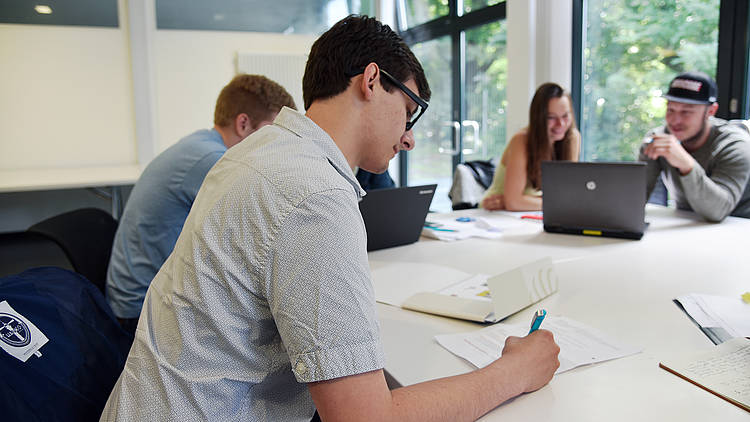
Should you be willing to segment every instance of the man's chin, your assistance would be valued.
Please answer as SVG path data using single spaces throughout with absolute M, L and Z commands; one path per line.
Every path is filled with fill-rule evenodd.
M 358 167 L 360 168 L 371 173 L 377 174 L 381 174 L 386 172 L 388 170 L 388 166 L 387 163 L 384 167 L 382 166 L 375 166 L 363 165 Z

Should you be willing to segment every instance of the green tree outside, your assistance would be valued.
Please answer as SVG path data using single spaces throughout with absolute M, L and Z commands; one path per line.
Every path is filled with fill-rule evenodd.
M 584 55 L 583 107 L 582 126 L 584 159 L 592 161 L 629 161 L 637 159 L 637 151 L 646 131 L 663 123 L 666 103 L 660 96 L 666 91 L 672 78 L 683 71 L 699 70 L 715 77 L 717 60 L 719 0 L 589 0 Z

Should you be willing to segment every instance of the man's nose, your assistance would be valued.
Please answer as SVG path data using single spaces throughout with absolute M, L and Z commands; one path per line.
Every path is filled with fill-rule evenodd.
M 403 134 L 400 140 L 400 145 L 402 150 L 404 150 L 408 151 L 413 149 L 415 145 L 414 137 L 413 135 L 413 131 L 410 129 Z

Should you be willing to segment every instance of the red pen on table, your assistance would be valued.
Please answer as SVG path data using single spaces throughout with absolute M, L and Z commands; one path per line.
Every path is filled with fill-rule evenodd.
M 519 217 L 522 219 L 526 219 L 543 220 L 543 215 L 535 214 L 526 214 Z

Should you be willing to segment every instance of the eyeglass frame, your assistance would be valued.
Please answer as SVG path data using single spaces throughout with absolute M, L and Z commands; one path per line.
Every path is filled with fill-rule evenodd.
M 411 130 L 414 125 L 425 112 L 429 105 L 427 102 L 416 94 L 401 82 L 380 67 L 379 70 L 389 81 L 397 87 L 413 101 L 418 105 L 420 109 L 418 114 L 410 120 L 406 121 L 406 131 Z M 365 68 L 354 72 L 348 72 L 346 76 L 353 77 L 363 73 L 364 73 Z

